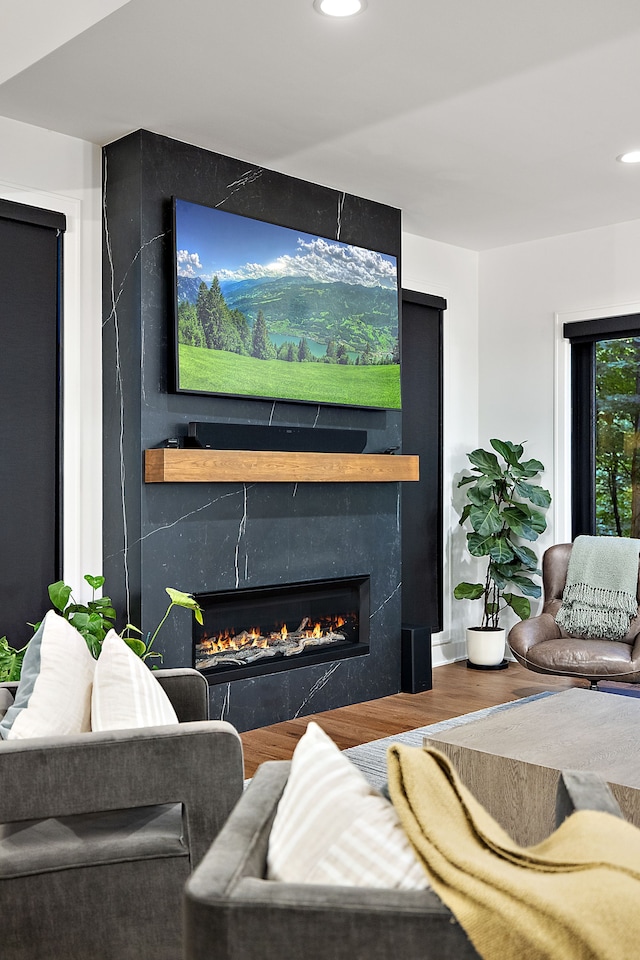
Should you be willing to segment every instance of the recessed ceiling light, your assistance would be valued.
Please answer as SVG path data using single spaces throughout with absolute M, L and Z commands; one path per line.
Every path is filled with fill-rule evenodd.
M 640 163 L 640 150 L 635 150 L 620 155 L 616 158 L 619 162 L 626 163 Z
M 314 0 L 313 5 L 316 11 L 326 16 L 341 18 L 349 17 L 357 14 L 363 11 L 367 5 L 367 0 Z

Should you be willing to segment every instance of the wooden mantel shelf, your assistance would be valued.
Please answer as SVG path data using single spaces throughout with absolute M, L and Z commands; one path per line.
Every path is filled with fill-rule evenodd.
M 145 450 L 145 482 L 384 482 L 415 481 L 419 479 L 419 456 L 365 454 L 219 450 L 153 448 Z

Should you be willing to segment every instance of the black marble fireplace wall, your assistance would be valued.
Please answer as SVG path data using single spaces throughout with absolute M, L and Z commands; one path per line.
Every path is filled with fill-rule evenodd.
M 396 483 L 254 483 L 249 475 L 243 483 L 144 483 L 144 450 L 186 433 L 191 420 L 367 429 L 367 452 L 377 452 L 400 445 L 401 413 L 258 400 L 180 395 L 170 392 L 172 284 L 171 200 L 174 196 L 400 256 L 400 211 L 140 130 L 104 148 L 104 571 L 107 591 L 126 620 L 152 631 L 167 608 L 166 586 L 197 593 L 334 577 L 371 576 L 370 654 L 210 686 L 211 716 L 229 719 L 240 731 L 397 692 L 400 684 L 400 491 Z M 162 629 L 157 642 L 166 667 L 192 665 L 192 614 L 177 608 Z

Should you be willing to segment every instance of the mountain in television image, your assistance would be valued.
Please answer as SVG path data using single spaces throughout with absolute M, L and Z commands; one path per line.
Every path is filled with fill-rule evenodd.
M 181 391 L 384 408 L 400 408 L 397 263 L 394 256 L 176 199 L 175 204 L 176 245 L 177 389 Z

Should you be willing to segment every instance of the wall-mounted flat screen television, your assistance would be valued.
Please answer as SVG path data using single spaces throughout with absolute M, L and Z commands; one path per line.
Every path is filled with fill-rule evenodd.
M 394 256 L 175 198 L 174 202 L 175 332 L 175 391 L 373 408 L 400 408 L 399 323 L 399 293 L 397 261 Z

